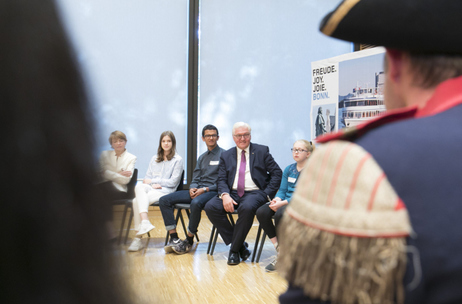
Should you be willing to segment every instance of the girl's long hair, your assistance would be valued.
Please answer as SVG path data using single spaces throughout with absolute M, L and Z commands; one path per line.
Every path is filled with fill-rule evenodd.
M 161 162 L 164 160 L 164 156 L 166 156 L 167 160 L 171 160 L 174 156 L 176 152 L 176 140 L 174 135 L 172 131 L 164 131 L 161 135 L 159 141 L 159 146 L 158 148 L 156 162 Z M 169 154 L 168 155 L 164 155 L 164 151 L 162 147 L 162 140 L 165 136 L 169 136 L 172 142 L 172 147 Z

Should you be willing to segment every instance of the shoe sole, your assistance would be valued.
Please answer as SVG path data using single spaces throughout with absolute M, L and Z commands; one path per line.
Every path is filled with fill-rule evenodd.
M 166 246 L 165 245 L 164 250 L 166 253 L 170 253 L 174 252 L 174 251 L 172 246 Z
M 141 250 L 143 248 L 140 248 L 136 250 L 132 249 L 128 249 L 128 252 L 136 252 Z
M 128 248 L 128 252 L 136 252 L 141 250 L 142 248 L 143 250 L 143 246 L 139 247 L 139 248 L 135 250 L 136 249 L 132 249 Z
M 184 251 L 179 251 L 175 250 L 175 247 L 172 248 L 172 249 L 175 253 L 180 255 L 183 254 L 188 253 L 191 249 Z
M 144 232 L 138 232 L 136 235 L 138 236 L 146 234 L 155 228 L 155 226 L 152 226 L 152 227 Z

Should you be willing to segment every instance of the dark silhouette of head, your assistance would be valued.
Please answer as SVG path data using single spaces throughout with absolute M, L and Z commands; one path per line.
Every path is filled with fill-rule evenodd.
M 126 294 L 114 266 L 114 259 L 106 243 L 107 237 L 104 227 L 103 207 L 94 191 L 95 164 L 93 146 L 93 132 L 87 109 L 87 100 L 80 76 L 53 1 L 49 0 L 0 0 L 0 98 L 2 106 L 0 121 L 3 129 L 1 167 L 2 219 L 0 223 L 2 234 L 1 266 L 0 275 L 2 283 L 0 303 L 125 303 Z

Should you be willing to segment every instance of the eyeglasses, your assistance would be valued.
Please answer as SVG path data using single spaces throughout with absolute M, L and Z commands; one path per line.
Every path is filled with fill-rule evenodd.
M 250 138 L 250 134 L 244 134 L 242 135 L 233 135 L 234 137 L 238 139 L 242 139 L 243 138 L 248 139 Z
M 291 148 L 291 150 L 293 153 L 297 153 L 308 152 L 308 150 L 299 149 L 295 149 Z
M 211 138 L 215 138 L 219 136 L 217 134 L 213 134 L 211 135 L 204 135 L 203 137 L 207 139 Z

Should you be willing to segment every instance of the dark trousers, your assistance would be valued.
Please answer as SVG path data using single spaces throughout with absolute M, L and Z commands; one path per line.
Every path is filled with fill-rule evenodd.
M 193 234 L 197 233 L 197 229 L 199 225 L 201 218 L 201 213 L 206 203 L 212 198 L 217 196 L 217 192 L 215 191 L 206 192 L 198 196 L 191 200 L 189 190 L 180 190 L 172 193 L 161 197 L 159 201 L 159 206 L 161 211 L 165 226 L 167 230 L 172 230 L 176 228 L 176 225 L 174 215 L 174 205 L 179 203 L 190 204 L 190 216 L 189 220 L 188 231 Z
M 232 243 L 230 251 L 237 252 L 242 247 L 246 237 L 253 223 L 255 214 L 258 208 L 264 204 L 267 200 L 266 194 L 260 190 L 246 192 L 242 197 L 237 196 L 237 191 L 231 191 L 230 196 L 238 205 L 236 206 L 238 214 L 238 219 L 234 227 L 230 223 L 227 216 L 227 213 L 224 209 L 222 200 L 218 197 L 212 198 L 206 205 L 204 209 L 209 219 L 219 232 L 226 245 Z
M 259 222 L 262 228 L 270 239 L 276 237 L 277 235 L 276 231 L 287 205 L 281 207 L 275 212 L 269 207 L 269 203 L 266 203 L 257 210 L 256 215 Z M 273 215 L 275 219 L 275 225 L 272 219 Z
M 124 199 L 128 198 L 128 193 L 121 191 L 114 187 L 113 183 L 110 181 L 105 181 L 107 182 L 100 183 L 96 185 L 96 190 L 100 199 L 103 203 L 104 217 L 106 221 L 112 221 L 113 219 L 112 205 L 114 200 Z

